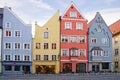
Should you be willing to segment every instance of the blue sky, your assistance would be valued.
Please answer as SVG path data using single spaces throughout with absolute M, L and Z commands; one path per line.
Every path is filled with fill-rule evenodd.
M 30 23 L 34 24 L 35 20 L 36 21 L 40 24 L 38 25 L 43 25 L 48 19 L 53 16 L 55 12 L 59 9 L 60 13 L 60 15 L 62 15 L 66 9 L 70 4 L 71 1 L 73 1 L 78 8 L 88 21 L 88 22 L 92 19 L 93 19 L 96 13 L 96 12 L 100 12 L 103 18 L 107 24 L 108 26 L 119 19 L 120 19 L 120 0 L 0 0 L 0 7 L 7 6 L 11 7 L 14 13 L 18 15 L 24 22 L 28 24 Z

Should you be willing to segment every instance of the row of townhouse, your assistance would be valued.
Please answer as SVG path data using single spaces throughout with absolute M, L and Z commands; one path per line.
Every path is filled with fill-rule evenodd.
M 35 34 L 33 38 L 32 37 L 32 29 L 31 25 L 26 24 L 14 14 L 11 8 L 6 7 L 2 8 L 0 8 L 0 43 L 1 47 L 0 48 L 0 71 L 4 74 L 23 74 L 24 72 L 48 74 L 46 73 L 68 73 L 72 72 L 76 73 L 83 72 L 100 72 L 117 70 L 116 67 L 116 64 L 119 69 L 119 58 L 112 62 L 112 53 L 114 53 L 113 49 L 112 51 L 112 34 L 102 17 L 99 12 L 97 12 L 95 18 L 88 23 L 77 7 L 72 1 L 71 3 L 66 10 L 62 16 L 59 15 L 59 10 L 42 26 L 38 25 L 36 21 L 35 24 Z M 115 49 L 116 54 L 116 56 L 118 52 L 118 48 Z M 115 38 L 114 38 L 114 40 L 119 40 Z

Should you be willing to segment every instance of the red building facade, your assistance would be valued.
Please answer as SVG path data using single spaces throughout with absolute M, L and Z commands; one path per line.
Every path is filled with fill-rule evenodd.
M 81 72 L 87 72 L 88 70 L 88 43 L 87 39 L 88 41 L 87 32 L 87 21 L 82 15 L 78 9 L 72 1 L 69 7 L 68 7 L 63 15 L 62 17 L 61 15 L 60 23 L 60 27 L 61 41 L 60 48 L 61 46 L 60 65 L 60 71 L 64 73 L 75 72 L 75 73 L 78 72 L 78 73 Z

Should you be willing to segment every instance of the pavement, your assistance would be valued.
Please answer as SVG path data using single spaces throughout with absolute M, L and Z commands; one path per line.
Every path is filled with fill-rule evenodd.
M 70 73 L 66 74 L 14 74 L 16 75 L 12 74 L 5 74 L 7 75 L 3 74 L 5 75 L 1 74 L 0 76 L 0 80 L 120 80 L 120 73 L 77 73 L 71 74 L 73 73 Z

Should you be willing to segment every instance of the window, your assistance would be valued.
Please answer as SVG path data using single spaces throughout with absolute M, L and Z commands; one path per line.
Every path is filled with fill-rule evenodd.
M 109 55 L 108 51 L 103 51 L 103 56 L 105 57 L 109 56 Z
M 6 65 L 4 66 L 5 70 L 6 71 L 12 71 L 12 66 L 10 65 Z
M 0 14 L 0 18 L 3 18 L 3 14 Z
M 70 22 L 65 22 L 65 29 L 72 29 L 72 23 Z
M 49 33 L 48 32 L 44 32 L 44 38 L 48 38 L 49 37 Z
M 11 48 L 11 43 L 5 43 L 5 49 L 11 49 L 12 47 Z
M 10 55 L 5 55 L 5 59 L 6 61 L 10 61 Z
M 48 43 L 44 43 L 44 49 L 48 49 Z
M 80 43 L 85 43 L 85 36 L 80 36 Z
M 56 43 L 52 43 L 52 49 L 56 49 Z
M 102 26 L 98 25 L 98 30 L 96 31 L 101 32 L 101 27 Z
M 82 57 L 86 56 L 86 54 L 85 50 L 82 50 L 81 48 L 80 53 L 81 58 Z
M 74 17 L 73 18 L 77 17 L 77 13 L 72 11 L 71 13 L 70 11 L 70 17 Z
M 107 43 L 107 38 L 102 38 L 102 43 L 105 44 Z
M 44 55 L 44 60 L 48 60 L 48 55 Z
M 29 50 L 30 48 L 30 44 L 24 44 L 24 48 L 25 50 Z
M 15 55 L 15 61 L 20 61 L 20 55 Z
M 83 24 L 80 22 L 76 22 L 76 29 L 78 30 L 82 30 L 83 28 Z
M 19 50 L 20 48 L 20 43 L 15 43 L 15 50 Z
M 61 40 L 63 40 L 60 42 L 68 42 L 68 36 L 62 36 Z
M 11 27 L 11 23 L 10 22 L 6 22 L 6 28 L 10 28 Z
M 70 38 L 70 42 L 78 42 L 77 37 L 78 36 L 71 36 Z
M 41 44 L 40 43 L 36 43 L 36 49 L 40 49 L 41 48 Z
M 102 56 L 102 50 L 93 50 L 92 52 L 92 56 Z
M 56 60 L 56 55 L 52 55 L 52 60 Z
M 92 38 L 91 41 L 93 43 L 97 43 L 97 39 L 96 38 Z
M 118 42 L 118 38 L 114 38 L 114 44 L 117 44 Z
M 69 51 L 71 51 L 71 56 L 78 56 L 78 50 L 73 49 Z
M 115 55 L 118 55 L 119 51 L 118 49 L 115 49 Z
M 11 37 L 12 33 L 11 35 L 11 30 L 6 30 L 5 36 L 7 37 Z
M 60 55 L 64 56 L 68 56 L 68 50 L 67 49 L 63 49 L 61 52 L 63 53 Z
M 24 57 L 24 61 L 30 61 L 30 56 L 29 55 L 25 55 Z
M 20 37 L 21 36 L 21 32 L 19 31 L 15 31 L 15 37 Z
M 119 68 L 119 62 L 117 60 L 115 63 L 115 68 Z
M 14 71 L 20 71 L 20 65 L 15 65 L 14 67 Z
M 36 60 L 41 60 L 41 55 L 36 55 Z
M 102 63 L 102 69 L 109 69 L 109 63 Z

